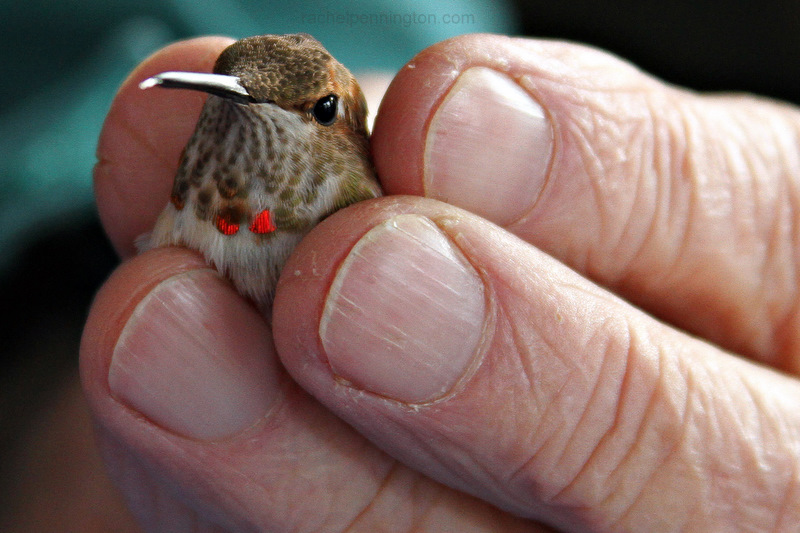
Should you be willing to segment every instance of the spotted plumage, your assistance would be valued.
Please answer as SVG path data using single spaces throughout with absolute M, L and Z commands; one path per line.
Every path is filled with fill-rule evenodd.
M 144 88 L 155 85 L 209 91 L 195 131 L 181 155 L 169 202 L 160 216 L 152 233 L 139 242 L 142 249 L 165 245 L 184 245 L 198 250 L 262 308 L 268 308 L 282 266 L 297 243 L 319 220 L 348 204 L 381 195 L 369 156 L 365 100 L 354 77 L 313 38 L 304 34 L 279 36 L 271 35 L 243 39 L 226 48 L 216 61 L 213 74 L 165 73 L 141 83 Z

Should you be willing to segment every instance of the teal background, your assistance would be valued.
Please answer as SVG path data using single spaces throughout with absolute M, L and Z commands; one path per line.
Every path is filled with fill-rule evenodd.
M 117 87 L 130 71 L 148 55 L 172 41 L 205 34 L 219 34 L 237 38 L 256 34 L 306 32 L 318 38 L 340 60 L 355 72 L 373 69 L 396 71 L 417 52 L 433 43 L 461 33 L 484 32 L 515 33 L 513 10 L 503 2 L 454 1 L 370 1 L 336 2 L 315 0 L 293 5 L 288 2 L 245 0 L 96 1 L 84 0 L 34 0 L 25 2 L 2 0 L 0 4 L 0 27 L 3 74 L 0 78 L 0 245 L 0 270 L 6 267 L 25 242 L 93 208 L 91 178 L 96 142 L 106 113 Z M 460 23 L 443 24 L 444 15 L 458 15 Z M 368 23 L 382 15 L 384 23 Z

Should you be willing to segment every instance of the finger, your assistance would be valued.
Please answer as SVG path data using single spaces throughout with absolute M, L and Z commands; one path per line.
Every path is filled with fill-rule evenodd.
M 275 357 L 270 332 L 260 314 L 197 256 L 185 249 L 157 249 L 126 262 L 103 287 L 93 305 L 82 343 L 81 365 L 83 385 L 99 430 L 106 461 L 140 523 L 153 531 L 192 531 L 218 529 L 241 531 L 310 531 L 441 530 L 441 524 L 453 524 L 457 531 L 530 531 L 533 525 L 503 513 L 483 502 L 438 484 L 397 463 L 312 399 L 287 376 Z
M 115 248 L 124 258 L 135 253 L 134 239 L 151 229 L 158 215 L 166 204 L 180 153 L 193 131 L 205 96 L 195 91 L 180 91 L 140 90 L 137 84 L 155 74 L 170 70 L 179 70 L 203 72 L 210 71 L 218 55 L 232 40 L 221 37 L 204 37 L 177 43 L 164 48 L 147 59 L 125 80 L 113 101 L 100 136 L 94 173 L 94 185 L 100 218 Z
M 410 197 L 392 197 L 358 204 L 334 215 L 310 233 L 290 259 L 279 284 L 273 312 L 275 342 L 284 365 L 304 388 L 380 447 L 418 471 L 524 517 L 539 519 L 571 531 L 619 530 L 623 531 L 780 529 L 800 520 L 800 492 L 797 488 L 800 387 L 796 381 L 731 356 L 665 326 L 589 282 L 550 257 L 499 228 L 448 204 Z
M 475 35 L 450 40 L 425 50 L 400 72 L 387 93 L 376 121 L 373 145 L 376 167 L 387 192 L 424 195 L 464 207 L 505 227 L 594 280 L 658 316 L 731 349 L 795 371 L 800 371 L 800 332 L 797 301 L 800 210 L 800 116 L 796 109 L 749 97 L 708 97 L 670 87 L 599 51 L 567 43 Z

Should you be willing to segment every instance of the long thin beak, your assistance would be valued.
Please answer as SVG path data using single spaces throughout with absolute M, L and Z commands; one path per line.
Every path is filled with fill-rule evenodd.
M 241 84 L 238 77 L 225 75 L 206 73 L 180 72 L 171 71 L 159 74 L 142 81 L 139 85 L 140 89 L 146 89 L 156 86 L 167 88 L 181 88 L 201 91 L 245 104 L 254 102 L 253 98 Z

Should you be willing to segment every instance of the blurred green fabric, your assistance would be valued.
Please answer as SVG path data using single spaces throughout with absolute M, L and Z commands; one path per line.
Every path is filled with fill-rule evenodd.
M 56 225 L 67 224 L 73 216 L 92 208 L 91 170 L 95 160 L 95 146 L 106 111 L 119 84 L 138 62 L 171 41 L 204 34 L 220 34 L 237 38 L 268 33 L 308 32 L 318 38 L 336 57 L 356 73 L 371 70 L 396 71 L 417 52 L 435 42 L 463 33 L 484 32 L 515 33 L 515 15 L 507 3 L 464 0 L 424 1 L 309 1 L 300 3 L 248 0 L 142 0 L 137 2 L 98 0 L 30 0 L 26 2 L 0 0 L 3 75 L 0 79 L 0 181 L 0 244 L 5 252 L 0 258 L 0 269 L 5 268 L 25 241 Z

